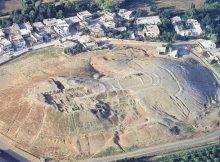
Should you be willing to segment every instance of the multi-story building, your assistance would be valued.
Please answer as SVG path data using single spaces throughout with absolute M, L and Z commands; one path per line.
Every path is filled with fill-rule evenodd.
M 43 36 L 40 35 L 35 32 L 33 33 L 32 33 L 31 37 L 33 38 L 34 42 L 35 45 L 42 44 L 44 43 Z
M 33 28 L 29 22 L 27 22 L 25 23 L 19 24 L 20 29 L 24 29 L 28 30 L 32 32 L 33 30 Z
M 131 20 L 135 18 L 133 14 L 133 11 L 131 11 L 124 9 L 120 9 L 118 13 L 119 16 L 127 20 Z
M 42 36 L 44 41 L 47 42 L 51 41 L 51 38 L 49 34 L 52 30 L 52 28 L 48 26 L 47 28 L 42 22 L 35 22 L 34 24 L 33 22 L 34 31 L 41 36 Z
M 105 35 L 104 30 L 102 29 L 100 24 L 96 24 L 88 26 L 88 30 L 89 29 L 91 34 L 96 37 L 101 37 Z
M 44 32 L 45 26 L 42 22 L 35 22 L 34 24 L 33 22 L 33 27 L 35 31 L 39 33 Z
M 81 20 L 79 17 L 75 16 L 73 17 L 65 18 L 66 23 L 69 25 L 69 28 L 75 28 L 78 32 L 80 30 L 80 26 Z
M 27 48 L 26 43 L 23 37 L 22 37 L 20 28 L 18 24 L 13 24 L 10 28 L 9 26 L 8 35 L 9 33 L 9 38 L 12 43 L 16 52 L 17 51 Z
M 0 29 L 0 37 L 5 37 L 5 35 L 2 29 Z
M 12 40 L 12 43 L 14 47 L 15 51 L 19 51 L 23 49 L 27 48 L 26 43 L 24 39 L 21 35 L 15 35 Z
M 70 34 L 69 30 L 69 26 L 65 20 L 57 19 L 57 22 L 55 26 L 54 25 L 54 30 L 62 37 L 68 36 Z
M 86 10 L 87 11 L 78 12 L 77 14 L 78 18 L 82 20 L 83 21 L 85 21 L 91 18 L 92 16 L 92 14 Z
M 144 30 L 143 30 L 146 36 L 146 37 L 155 38 L 159 36 L 160 35 L 160 31 L 157 25 L 145 25 Z
M 5 38 L 0 36 L 0 54 L 8 53 L 13 51 L 14 50 L 11 42 Z
M 57 19 L 55 18 L 48 18 L 50 19 L 45 19 L 43 20 L 43 24 L 46 26 L 50 26 L 51 27 L 56 25 L 57 23 Z
M 184 21 L 178 16 L 171 18 L 172 23 L 177 34 L 184 37 L 185 36 L 190 36 L 197 37 L 202 34 L 203 31 L 202 30 L 200 25 L 198 21 L 194 19 L 189 19 L 186 21 Z
M 105 22 L 111 21 L 115 20 L 116 16 L 116 15 L 117 14 L 106 11 L 104 11 L 102 17 L 101 15 L 101 20 Z
M 104 26 L 105 30 L 109 31 L 107 30 L 109 30 L 117 28 L 116 27 L 116 23 L 112 21 L 111 21 L 104 22 L 106 21 L 100 23 Z

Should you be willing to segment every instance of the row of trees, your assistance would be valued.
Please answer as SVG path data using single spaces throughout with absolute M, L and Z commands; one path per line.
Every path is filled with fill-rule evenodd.
M 128 32 L 126 31 L 122 31 L 110 30 L 104 34 L 106 35 L 106 36 L 111 38 L 122 39 L 129 39 L 129 35 L 130 36 Z
M 178 154 L 169 155 L 164 157 L 157 161 L 162 162 L 163 161 L 172 162 L 187 162 L 191 161 L 196 162 L 202 162 L 200 161 L 207 162 L 219 162 L 220 160 L 220 146 L 218 143 L 217 145 L 211 146 L 204 148 L 196 150 L 188 151 Z

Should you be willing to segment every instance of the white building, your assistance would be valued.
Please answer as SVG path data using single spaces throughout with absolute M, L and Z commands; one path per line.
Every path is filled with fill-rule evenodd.
M 61 47 L 65 48 L 69 48 L 74 49 L 77 45 L 78 44 L 72 41 L 67 41 L 62 43 L 61 42 Z
M 179 56 L 179 50 L 177 49 L 173 49 L 175 50 L 171 50 L 168 52 L 168 56 L 176 58 L 180 57 Z
M 212 49 L 216 49 L 216 45 L 213 41 L 209 40 L 202 40 L 198 42 L 200 43 L 199 44 L 202 49 L 208 50 Z
M 104 11 L 103 15 L 101 17 L 101 21 L 108 22 L 108 21 L 112 21 L 116 18 L 116 14 L 115 13 L 107 12 L 109 11 Z
M 77 24 L 82 21 L 81 20 L 79 17 L 75 16 L 73 17 L 65 18 L 65 21 L 70 25 L 75 24 Z
M 114 29 L 116 28 L 116 23 L 112 21 L 110 21 L 104 22 L 106 21 L 100 23 L 104 26 L 105 30 Z
M 69 28 L 74 27 L 78 32 L 80 29 L 81 19 L 79 17 L 75 16 L 73 17 L 65 18 L 66 23 L 69 25 Z
M 220 60 L 220 53 L 216 46 L 216 45 L 213 41 L 209 40 L 200 40 L 198 43 L 198 44 L 206 55 L 205 56 L 211 60 L 215 59 L 216 60 Z
M 115 30 L 120 32 L 127 31 L 127 28 L 125 27 L 118 27 L 116 28 L 115 29 Z
M 88 26 L 88 28 L 93 36 L 98 37 L 103 37 L 105 34 L 103 29 L 102 29 L 100 24 L 96 24 Z
M 120 9 L 118 13 L 119 16 L 127 20 L 131 20 L 135 18 L 134 17 L 133 12 L 125 9 Z
M 26 48 L 26 46 L 27 48 L 26 43 L 23 37 L 22 37 L 20 28 L 18 24 L 14 24 L 10 27 L 9 28 L 9 38 L 13 45 L 15 50 L 18 51 Z
M 197 37 L 201 35 L 202 34 L 202 30 L 200 25 L 198 21 L 194 19 L 189 19 L 186 21 L 182 21 L 182 19 L 178 16 L 171 18 L 172 23 L 177 34 L 181 36 L 192 36 Z
M 193 29 L 192 27 L 192 35 L 194 36 L 198 36 L 202 34 L 202 29 L 198 21 L 194 19 L 189 19 L 188 18 L 187 23 L 192 25 Z
M 9 52 L 13 51 L 13 47 L 11 42 L 5 38 L 4 37 L 0 37 L 0 54 L 8 53 Z
M 57 22 L 55 26 L 54 25 L 54 30 L 60 35 L 63 37 L 68 36 L 70 34 L 69 30 L 69 26 L 65 20 L 57 19 Z
M 160 20 L 159 16 L 152 16 L 148 17 L 140 17 L 136 19 L 136 24 L 139 25 L 157 25 L 161 24 L 161 20 Z
M 19 24 L 20 29 L 24 29 L 28 30 L 32 32 L 33 30 L 33 28 L 29 22 L 25 22 L 27 23 Z
M 92 41 L 84 43 L 84 47 L 88 50 L 90 50 L 90 51 L 98 49 L 98 45 L 95 41 Z
M 87 11 L 78 12 L 77 14 L 78 18 L 82 20 L 86 20 L 92 17 L 92 14 L 86 10 Z
M 37 22 L 33 23 L 33 26 L 38 33 L 43 32 L 45 28 L 45 25 L 41 22 Z
M 179 22 L 183 20 L 178 16 L 174 16 L 176 17 L 171 18 L 171 21 L 173 24 Z
M 98 49 L 98 45 L 95 40 L 91 39 L 91 37 L 87 35 L 83 35 L 81 36 L 77 36 L 73 38 L 78 41 L 80 42 L 78 43 L 81 43 L 84 47 L 85 49 L 89 50 L 93 50 Z
M 15 35 L 12 39 L 12 43 L 15 49 L 15 51 L 19 51 L 26 48 L 26 46 L 27 48 L 26 43 L 24 39 L 21 35 Z
M 160 35 L 160 31 L 157 25 L 145 25 L 144 30 L 145 35 L 148 37 L 155 38 L 159 36 Z
M 30 30 L 24 29 L 20 29 L 20 34 L 21 32 L 22 37 L 26 37 L 30 36 L 31 32 Z
M 52 27 L 50 26 L 55 26 L 57 23 L 57 19 L 55 18 L 50 18 L 48 19 L 44 19 L 43 22 L 44 25 L 48 26 Z
M 5 37 L 5 35 L 2 29 L 0 29 L 0 37 Z
M 167 54 L 167 47 L 157 47 L 158 54 L 163 55 Z
M 28 37 L 32 34 L 30 33 L 33 32 L 33 28 L 28 21 L 27 23 L 19 24 L 20 30 L 20 34 L 21 32 L 22 37 Z
M 42 44 L 44 43 L 43 38 L 44 37 L 40 35 L 35 32 L 34 31 L 31 35 L 32 39 L 33 37 L 34 43 L 35 45 Z

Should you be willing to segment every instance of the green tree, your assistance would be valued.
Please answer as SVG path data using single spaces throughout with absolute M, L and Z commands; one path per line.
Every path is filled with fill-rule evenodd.
M 138 17 L 144 17 L 148 15 L 148 14 L 147 10 L 139 9 L 138 8 L 135 12 L 135 16 Z
M 31 10 L 29 14 L 29 20 L 32 22 L 34 22 L 35 16 L 35 11 L 33 10 Z
M 56 13 L 56 18 L 59 19 L 63 18 L 64 16 L 63 17 L 63 12 L 64 11 L 60 10 Z
M 151 3 L 150 10 L 152 12 L 157 12 L 157 6 L 154 2 L 152 5 Z
M 94 2 L 100 9 L 107 10 L 112 9 L 117 6 L 120 2 L 120 0 L 94 0 Z

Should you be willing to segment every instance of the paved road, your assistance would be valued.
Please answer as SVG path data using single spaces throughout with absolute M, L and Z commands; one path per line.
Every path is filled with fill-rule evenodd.
M 164 152 L 173 151 L 177 150 L 190 148 L 192 147 L 199 146 L 211 143 L 217 141 L 219 141 L 220 137 L 220 129 L 216 131 L 211 133 L 206 134 L 203 136 L 195 138 L 189 139 L 184 140 L 171 143 L 158 146 L 141 149 L 133 152 L 106 157 L 100 158 L 89 159 L 84 161 L 85 162 L 97 162 L 110 161 L 114 161 L 126 158 L 139 157 L 153 155 L 159 154 Z
M 10 159 L 8 162 L 38 162 L 40 161 L 38 157 L 36 157 L 29 153 L 21 149 L 14 146 L 14 141 L 2 134 L 0 134 L 0 152 L 2 151 L 3 153 L 2 155 L 0 154 L 0 162 L 7 162 L 7 160 Z M 2 159 L 4 160 L 1 160 Z
M 13 151 L 7 146 L 1 142 L 0 143 L 0 161 L 3 162 L 28 162 L 30 161 L 20 155 Z

